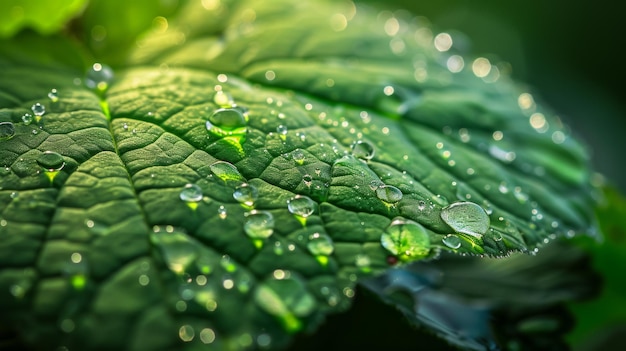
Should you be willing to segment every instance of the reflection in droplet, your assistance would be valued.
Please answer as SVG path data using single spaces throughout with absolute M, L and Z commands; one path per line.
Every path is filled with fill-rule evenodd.
M 257 211 L 255 210 L 247 214 L 247 217 L 244 223 L 244 230 L 248 236 L 254 239 L 264 239 L 269 237 L 273 234 L 274 228 L 274 221 L 273 217 L 271 213 L 266 211 Z
M 210 169 L 212 173 L 225 182 L 234 181 L 239 181 L 244 182 L 245 180 L 238 170 L 237 167 L 230 163 L 223 161 L 217 161 L 210 165 Z
M 353 143 L 351 147 L 353 156 L 360 159 L 369 160 L 373 158 L 375 154 L 375 150 L 373 145 L 365 140 L 359 140 Z
M 215 111 L 206 122 L 206 128 L 210 133 L 219 137 L 228 137 L 235 138 L 239 143 L 243 142 L 248 130 L 247 125 L 247 119 L 241 108 L 222 108 Z
M 405 262 L 423 258 L 430 252 L 430 240 L 426 229 L 418 223 L 399 217 L 394 219 L 381 236 L 381 245 L 391 253 L 396 256 L 401 260 Z
M 97 90 L 98 92 L 102 93 L 106 91 L 113 79 L 113 70 L 109 66 L 98 63 L 94 63 L 87 72 L 85 79 L 85 84 L 88 88 Z
M 258 197 L 258 192 L 255 186 L 251 185 L 247 183 L 243 183 L 235 188 L 233 194 L 233 198 L 242 204 L 248 207 L 253 207 L 255 202 Z
M 289 212 L 295 215 L 300 217 L 305 218 L 309 217 L 315 211 L 316 205 L 315 201 L 310 198 L 306 196 L 301 195 L 297 195 L 286 202 L 287 204 Z
M 52 103 L 54 103 L 58 101 L 59 100 L 58 93 L 57 89 L 51 89 L 51 90 L 48 94 L 48 96 Z
M 30 107 L 34 115 L 37 117 L 44 115 L 46 111 L 45 106 L 39 103 L 36 103 Z
M 65 166 L 65 162 L 63 156 L 55 152 L 49 151 L 44 151 L 36 160 L 37 164 L 45 170 L 46 174 L 50 180 L 52 182 L 60 170 L 62 170 Z
M 303 164 L 305 160 L 305 156 L 304 152 L 300 149 L 295 149 L 291 154 L 291 155 L 293 159 L 297 164 L 301 165 Z
M 460 238 L 457 235 L 451 234 L 442 238 L 442 242 L 448 247 L 453 249 L 457 249 L 461 247 L 461 242 Z
M 384 185 L 384 184 L 377 187 L 375 191 L 377 196 L 380 200 L 390 204 L 393 204 L 398 202 L 402 199 L 403 195 L 401 191 L 397 188 L 393 186 L 389 185 Z
M 180 192 L 179 196 L 182 201 L 186 202 L 189 207 L 193 209 L 196 209 L 198 205 L 198 202 L 202 200 L 203 196 L 203 191 L 198 185 L 194 184 L 186 184 Z
M 472 202 L 455 202 L 443 208 L 440 215 L 444 222 L 450 226 L 455 232 L 471 235 L 479 239 L 486 233 L 490 225 L 490 221 L 488 215 L 482 207 Z
M 334 250 L 333 240 L 326 234 L 315 233 L 309 236 L 309 240 L 307 244 L 307 248 L 311 254 L 316 256 L 320 255 L 324 256 L 328 256 L 332 254 Z
M 10 122 L 0 122 L 0 141 L 4 140 L 8 140 L 12 138 L 15 134 L 15 126 Z

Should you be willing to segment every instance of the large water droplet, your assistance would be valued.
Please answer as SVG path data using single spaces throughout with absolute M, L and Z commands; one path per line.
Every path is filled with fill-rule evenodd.
M 57 89 L 51 89 L 51 90 L 48 94 L 48 96 L 52 103 L 54 103 L 58 101 L 59 100 L 58 93 Z
M 98 63 L 94 63 L 87 72 L 85 79 L 85 84 L 88 88 L 97 90 L 102 93 L 102 92 L 106 91 L 109 85 L 113 79 L 113 70 L 109 66 Z
M 203 191 L 198 185 L 194 184 L 186 184 L 180 192 L 179 196 L 181 200 L 186 202 L 189 207 L 195 210 L 198 206 L 198 202 L 202 200 L 203 196 Z
M 213 99 L 214 103 L 221 107 L 222 108 L 230 108 L 236 105 L 235 104 L 233 97 L 228 93 L 221 91 L 217 91 L 214 96 Z
M 490 224 L 490 220 L 484 209 L 480 206 L 471 202 L 457 202 L 451 204 L 448 206 L 443 208 L 440 215 L 443 220 L 447 224 L 456 232 L 470 235 L 479 239 L 488 231 Z
M 209 132 L 220 137 L 224 137 L 229 136 L 237 138 L 240 142 L 242 138 L 244 138 L 247 132 L 247 121 L 243 113 L 239 109 L 233 108 L 223 108 L 217 110 L 211 115 L 206 123 L 206 127 Z
M 457 235 L 451 234 L 442 238 L 442 242 L 448 247 L 453 249 L 457 249 L 461 247 L 461 240 Z
M 52 172 L 59 171 L 64 168 L 65 162 L 63 156 L 58 153 L 51 151 L 46 151 L 40 155 L 36 160 L 37 164 L 48 172 Z
M 155 245 L 160 251 L 166 264 L 171 271 L 179 275 L 183 275 L 188 268 L 196 259 L 198 255 L 196 243 L 192 242 L 186 234 L 176 231 L 161 230 L 161 227 L 155 227 L 156 230 L 151 234 L 150 239 L 153 245 Z
M 15 126 L 10 122 L 0 122 L 0 140 L 7 140 L 12 138 L 15 134 Z
M 305 283 L 299 278 L 290 272 L 281 270 L 276 270 L 271 278 L 259 285 L 255 292 L 254 299 L 260 308 L 277 319 L 288 332 L 294 332 L 298 331 L 304 326 L 300 319 L 309 316 L 316 308 L 316 302 L 314 297 L 307 291 Z
M 309 240 L 307 244 L 307 248 L 311 254 L 317 256 L 321 255 L 322 256 L 328 256 L 332 254 L 334 250 L 334 245 L 332 240 L 330 236 L 325 234 L 315 233 L 309 236 Z
M 376 191 L 376 195 L 380 200 L 391 204 L 399 202 L 403 196 L 402 191 L 397 188 L 393 186 L 389 185 L 384 185 L 384 184 L 377 187 L 375 191 Z
M 386 230 L 381 237 L 381 243 L 383 247 L 403 261 L 410 261 L 420 259 L 428 255 L 430 251 L 430 240 L 426 229 L 418 223 L 402 218 L 395 218 Z
M 309 216 L 314 213 L 316 207 L 316 203 L 310 197 L 300 195 L 296 195 L 296 196 L 287 201 L 287 205 L 289 212 L 295 215 L 304 218 L 310 217 Z
M 256 211 L 256 210 L 247 214 L 247 218 L 244 224 L 244 230 L 248 236 L 254 239 L 264 239 L 269 237 L 273 234 L 274 226 L 274 221 L 273 217 L 271 213 L 266 211 Z
M 294 149 L 296 150 L 292 151 L 291 155 L 293 159 L 297 164 L 301 165 L 303 164 L 305 159 L 305 155 L 303 151 L 300 149 Z
M 369 160 L 373 158 L 375 154 L 375 150 L 373 145 L 367 141 L 359 140 L 353 143 L 351 147 L 352 151 L 352 155 L 360 159 Z
M 258 192 L 256 188 L 252 185 L 244 183 L 235 188 L 233 194 L 233 198 L 244 205 L 250 207 L 254 206 L 254 203 L 258 197 Z
M 36 116 L 40 116 L 44 115 L 46 110 L 44 105 L 43 105 L 39 103 L 36 103 L 30 107 L 34 115 Z
M 243 176 L 239 172 L 237 168 L 233 164 L 223 161 L 218 161 L 210 165 L 210 169 L 212 173 L 225 182 L 235 181 L 239 181 L 244 182 L 245 180 Z

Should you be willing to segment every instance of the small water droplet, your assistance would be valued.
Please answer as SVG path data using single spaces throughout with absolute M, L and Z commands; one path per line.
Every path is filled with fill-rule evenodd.
M 316 205 L 315 201 L 308 197 L 300 195 L 296 195 L 296 196 L 287 201 L 287 204 L 289 212 L 297 216 L 305 218 L 309 217 L 315 211 Z
M 398 217 L 394 219 L 381 236 L 381 245 L 391 253 L 403 261 L 410 261 L 423 258 L 430 252 L 430 240 L 426 229 L 418 223 Z
M 503 238 L 502 234 L 499 232 L 494 230 L 492 233 L 493 240 L 496 241 L 501 241 Z
M 44 105 L 43 105 L 39 103 L 36 103 L 30 107 L 34 115 L 36 116 L 40 116 L 44 115 L 46 110 Z
M 375 154 L 375 150 L 373 144 L 363 140 L 359 140 L 353 143 L 351 147 L 352 151 L 352 155 L 360 159 L 369 160 L 373 158 Z
M 238 170 L 233 164 L 223 161 L 218 161 L 210 165 L 210 171 L 214 174 L 224 182 L 237 181 L 244 182 L 245 180 Z
M 179 336 L 181 340 L 185 342 L 189 342 L 193 340 L 195 336 L 195 332 L 193 327 L 189 325 L 184 325 L 180 327 L 179 332 Z
M 286 136 L 288 132 L 288 128 L 287 127 L 283 125 L 279 125 L 276 129 L 276 131 L 279 135 L 279 136 L 283 141 L 286 140 Z
M 197 207 L 197 203 L 202 200 L 203 196 L 203 192 L 199 185 L 193 184 L 186 184 L 180 192 L 179 196 L 181 200 L 194 205 L 194 207 Z
M 198 255 L 197 248 L 197 243 L 192 242 L 186 234 L 174 230 L 170 232 L 162 228 L 157 226 L 150 236 L 151 243 L 160 250 L 164 261 L 170 270 L 175 273 L 182 276 L 196 259 Z
M 233 198 L 239 202 L 251 208 L 258 197 L 258 192 L 255 186 L 245 183 L 243 183 L 235 188 L 233 194 Z
M 419 201 L 418 202 L 418 210 L 422 211 L 426 208 L 426 204 L 425 201 L 421 200 Z
M 304 174 L 302 178 L 303 181 L 307 187 L 310 187 L 313 180 L 312 176 L 308 174 Z
M 460 238 L 457 235 L 451 234 L 442 238 L 442 242 L 448 247 L 453 249 L 457 249 L 461 247 L 461 242 Z
M 94 63 L 87 72 L 85 79 L 85 84 L 88 88 L 97 90 L 101 93 L 107 90 L 108 86 L 112 81 L 114 76 L 113 71 L 109 66 L 98 63 Z
M 220 206 L 217 211 L 218 211 L 218 217 L 223 220 L 227 218 L 227 211 L 225 207 L 224 206 Z
M 254 210 L 247 214 L 247 218 L 244 224 L 244 230 L 248 236 L 254 239 L 262 239 L 270 237 L 273 233 L 274 229 L 274 221 L 273 217 L 271 213 L 266 211 L 258 211 Z
M 384 185 L 384 184 L 377 187 L 376 191 L 376 195 L 380 200 L 390 204 L 397 203 L 402 199 L 403 195 L 401 191 L 397 188 L 393 186 L 389 185 Z
M 123 123 L 123 128 L 125 131 L 128 130 L 128 124 L 127 123 Z
M 57 89 L 55 89 L 53 88 L 48 94 L 48 96 L 52 103 L 54 103 L 58 101 L 59 100 L 58 93 Z
M 8 140 L 12 138 L 15 134 L 15 126 L 10 122 L 0 122 L 0 140 Z
M 21 118 L 24 124 L 25 125 L 29 125 L 31 124 L 33 120 L 33 116 L 30 114 L 29 113 L 25 113 Z
M 231 108 L 236 105 L 233 98 L 230 94 L 223 91 L 217 91 L 214 96 L 213 99 L 214 103 L 222 108 Z
M 450 226 L 455 232 L 471 235 L 479 239 L 486 233 L 490 225 L 490 220 L 485 210 L 480 206 L 471 202 L 455 202 L 443 208 L 440 215 L 444 222 Z
M 299 331 L 303 326 L 303 322 L 299 319 L 309 316 L 317 308 L 315 298 L 309 293 L 303 280 L 294 274 L 287 271 L 277 270 L 271 278 L 267 279 L 258 286 L 255 292 L 254 299 L 260 308 L 277 319 L 286 331 L 291 332 Z
M 13 191 L 12 193 L 11 191 L 10 197 L 11 199 L 15 199 L 19 197 L 19 192 Z
M 291 154 L 293 160 L 300 165 L 301 165 L 304 163 L 305 157 L 303 150 L 299 149 L 295 149 Z
M 330 236 L 325 234 L 315 233 L 309 236 L 309 241 L 307 244 L 307 248 L 311 254 L 316 256 L 320 255 L 324 256 L 328 256 L 332 254 L 334 250 L 334 245 L 332 240 Z
M 222 108 L 215 111 L 206 122 L 206 127 L 209 132 L 220 137 L 226 137 L 228 136 L 236 138 L 240 142 L 242 142 L 247 133 L 247 119 L 240 109 L 234 108 Z

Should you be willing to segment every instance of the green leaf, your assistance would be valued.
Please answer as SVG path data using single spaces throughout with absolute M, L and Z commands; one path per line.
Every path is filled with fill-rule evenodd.
M 274 1 L 270 3 L 204 1 L 184 4 L 168 22 L 166 30 L 146 32 L 125 62 L 113 61 L 115 69 L 85 60 L 85 42 L 79 47 L 64 37 L 44 38 L 28 32 L 0 43 L 0 116 L 2 124 L 0 163 L 0 330 L 12 325 L 22 341 L 33 348 L 64 347 L 71 349 L 190 349 L 209 344 L 219 349 L 285 348 L 295 333 L 312 333 L 328 314 L 348 309 L 358 280 L 384 271 L 391 265 L 436 258 L 442 251 L 466 255 L 505 256 L 515 251 L 532 252 L 556 237 L 594 230 L 587 154 L 552 112 L 534 103 L 532 96 L 483 58 L 473 62 L 456 51 L 441 52 L 431 45 L 432 29 L 410 19 L 343 4 Z M 122 44 L 110 57 L 122 58 L 129 48 Z M 465 59 L 465 68 L 459 72 L 447 65 Z M 92 25 L 76 26 L 90 32 Z
M 84 8 L 87 0 L 49 0 L 45 1 L 27 0 L 8 0 L 0 3 L 0 38 L 10 37 L 14 35 L 24 28 L 31 28 L 44 35 L 55 33 L 64 27 L 69 20 L 80 13 Z

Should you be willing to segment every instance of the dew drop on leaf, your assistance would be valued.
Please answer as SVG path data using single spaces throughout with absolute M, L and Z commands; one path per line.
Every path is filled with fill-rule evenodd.
M 288 132 L 288 128 L 287 127 L 283 125 L 279 125 L 276 129 L 276 131 L 279 135 L 279 136 L 283 141 L 286 140 L 286 136 Z
M 58 101 L 59 100 L 58 93 L 57 89 L 51 89 L 51 90 L 48 94 L 48 96 L 52 103 L 54 103 Z
M 233 164 L 223 161 L 218 161 L 210 165 L 210 171 L 214 174 L 224 182 L 235 181 L 239 181 L 243 182 L 245 180 L 238 170 Z
M 37 164 L 44 169 L 49 172 L 59 171 L 65 167 L 65 163 L 63 156 L 58 153 L 51 151 L 46 151 L 40 155 L 36 160 Z
M 297 164 L 301 165 L 303 164 L 305 159 L 305 155 L 303 151 L 300 149 L 294 149 L 296 150 L 292 151 L 291 156 L 293 159 Z
M 178 231 L 170 232 L 166 230 L 162 230 L 157 226 L 151 234 L 150 239 L 152 244 L 159 249 L 164 261 L 169 269 L 173 272 L 179 275 L 183 275 L 196 259 L 198 255 L 197 250 L 197 244 L 191 241 L 187 235 Z
M 88 88 L 96 90 L 101 93 L 107 90 L 108 86 L 112 81 L 114 76 L 113 71 L 109 66 L 102 64 L 98 63 L 94 63 L 89 69 L 86 74 L 85 79 L 85 84 Z
M 227 211 L 225 207 L 224 206 L 220 206 L 217 211 L 218 213 L 218 217 L 221 219 L 226 219 L 227 217 Z
M 296 196 L 287 201 L 287 205 L 289 212 L 297 216 L 305 218 L 309 217 L 315 211 L 316 205 L 315 201 L 308 197 L 300 195 L 296 195 Z
M 440 215 L 444 222 L 450 226 L 455 232 L 471 235 L 479 239 L 486 233 L 490 225 L 490 220 L 485 210 L 480 206 L 471 202 L 455 202 L 443 208 Z
M 198 185 L 194 184 L 186 184 L 181 191 L 179 195 L 180 199 L 189 205 L 194 207 L 191 209 L 194 209 L 197 207 L 197 203 L 202 200 L 203 196 L 203 191 Z
M 247 122 L 245 117 L 241 110 L 236 108 L 222 108 L 215 111 L 206 122 L 206 129 L 212 134 L 221 137 L 228 137 L 228 136 L 236 138 L 240 143 L 246 135 L 247 131 Z
M 352 144 L 351 148 L 353 156 L 360 159 L 369 160 L 373 158 L 375 154 L 374 146 L 370 142 L 359 140 Z
M 217 91 L 214 96 L 213 99 L 214 103 L 222 108 L 230 108 L 236 105 L 235 104 L 233 97 L 228 93 L 221 91 Z
M 243 183 L 235 188 L 233 194 L 233 198 L 244 205 L 250 207 L 254 206 L 254 203 L 258 197 L 258 192 L 255 186 L 245 183 Z
M 307 291 L 305 283 L 302 279 L 287 271 L 276 270 L 272 276 L 259 285 L 255 291 L 254 300 L 260 308 L 277 319 L 282 325 L 285 330 L 292 333 L 300 330 L 303 326 L 301 319 L 308 316 L 316 310 L 316 302 L 313 296 Z
M 70 283 L 74 289 L 78 290 L 82 290 L 85 286 L 87 282 L 88 268 L 87 261 L 79 252 L 75 252 L 71 254 L 69 262 L 66 263 L 64 269 L 64 274 L 69 277 Z
M 15 134 L 15 126 L 10 122 L 0 122 L 0 140 L 7 140 L 12 138 Z
M 316 256 L 320 255 L 324 256 L 328 256 L 332 254 L 334 250 L 334 244 L 331 238 L 326 234 L 314 233 L 309 236 L 309 240 L 307 244 L 307 248 L 311 254 Z
M 24 124 L 25 125 L 29 125 L 31 124 L 33 120 L 33 116 L 30 114 L 29 113 L 25 113 L 21 118 Z
M 304 174 L 302 178 L 303 181 L 307 187 L 310 187 L 313 180 L 312 176 L 308 174 Z
M 258 211 L 254 210 L 247 214 L 247 217 L 244 223 L 244 230 L 249 237 L 255 239 L 264 239 L 269 237 L 273 234 L 274 228 L 274 221 L 273 216 L 270 212 L 264 211 Z
M 384 185 L 384 184 L 377 187 L 375 191 L 376 191 L 376 195 L 380 200 L 391 204 L 399 202 L 403 196 L 402 191 L 397 188 L 393 186 L 389 185 Z
M 34 115 L 36 116 L 40 116 L 44 115 L 46 111 L 45 106 L 39 103 L 36 103 L 30 107 Z
M 457 235 L 451 234 L 442 238 L 442 242 L 448 247 L 453 249 L 457 249 L 461 247 L 461 242 L 460 238 Z
M 427 256 L 430 251 L 430 240 L 426 229 L 418 223 L 398 217 L 394 219 L 381 236 L 381 245 L 391 253 L 403 261 L 410 261 L 420 259 Z

